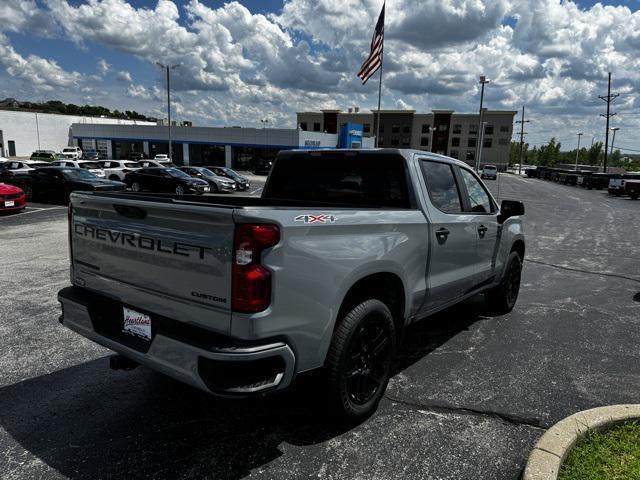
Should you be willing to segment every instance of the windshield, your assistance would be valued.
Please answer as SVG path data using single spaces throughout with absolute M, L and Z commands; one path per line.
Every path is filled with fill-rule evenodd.
M 496 170 L 496 167 L 492 166 L 486 166 L 485 165 L 484 170 Z
M 165 169 L 165 171 L 174 177 L 189 177 L 189 175 L 182 171 L 176 168 L 169 168 Z
M 99 169 L 101 168 L 99 164 L 95 162 L 86 162 L 80 164 L 80 167 L 86 169 Z
M 196 169 L 198 172 L 206 176 L 216 176 L 216 174 L 210 170 L 205 168 L 200 168 Z
M 127 168 L 140 168 L 140 165 L 136 163 L 128 162 L 130 163 L 126 163 L 123 165 Z
M 63 169 L 62 172 L 64 177 L 69 180 L 94 180 L 99 178 L 92 173 L 86 170 L 78 169 Z
M 240 178 L 240 175 L 236 172 L 233 170 L 226 168 L 222 168 L 221 170 L 227 175 L 232 178 L 237 179 L 235 178 Z

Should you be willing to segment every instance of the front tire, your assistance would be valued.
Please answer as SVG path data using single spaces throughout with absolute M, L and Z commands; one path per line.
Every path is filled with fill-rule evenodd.
M 133 182 L 131 185 L 131 190 L 134 192 L 139 192 L 141 191 L 141 187 L 139 183 L 137 182 Z
M 184 188 L 182 186 L 178 185 L 175 189 L 175 193 L 178 195 L 184 195 Z
M 382 302 L 376 299 L 369 299 L 353 307 L 341 320 L 334 333 L 327 357 L 326 365 L 328 376 L 328 384 L 329 400 L 338 416 L 354 419 L 364 418 L 374 412 L 386 389 L 390 376 L 392 361 L 395 355 L 396 345 L 396 333 L 392 315 L 388 307 Z
M 501 315 L 511 312 L 515 305 L 518 297 L 521 280 L 522 264 L 522 260 L 517 252 L 511 252 L 508 258 L 503 278 L 498 286 L 488 290 L 485 294 L 485 299 L 488 309 L 493 313 Z

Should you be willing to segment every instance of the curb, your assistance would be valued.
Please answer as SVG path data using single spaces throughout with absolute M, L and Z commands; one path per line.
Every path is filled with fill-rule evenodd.
M 557 423 L 548 430 L 536 444 L 530 455 L 523 475 L 521 480 L 556 480 L 561 467 L 569 452 L 579 438 L 590 430 L 600 430 L 631 420 L 640 418 L 640 404 L 627 404 L 595 408 L 577 413 L 566 418 Z

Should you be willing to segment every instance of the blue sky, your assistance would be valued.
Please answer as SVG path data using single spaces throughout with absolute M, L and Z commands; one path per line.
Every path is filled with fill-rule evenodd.
M 101 104 L 110 108 L 131 109 L 154 115 L 163 115 L 164 79 L 155 61 L 182 63 L 174 74 L 176 117 L 208 125 L 255 125 L 266 116 L 277 126 L 293 126 L 296 111 L 357 105 L 365 109 L 375 106 L 377 85 L 373 80 L 363 88 L 355 75 L 366 53 L 381 0 L 241 0 L 237 3 L 207 0 L 172 3 L 168 0 L 98 0 L 90 4 L 82 0 L 13 0 L 0 7 L 0 96 L 31 100 L 59 99 L 67 102 Z M 486 74 L 493 80 L 487 93 L 488 108 L 515 110 L 525 103 L 531 116 L 530 141 L 539 145 L 554 134 L 569 143 L 577 130 L 601 136 L 598 94 L 604 94 L 606 71 L 614 71 L 614 89 L 621 91 L 616 121 L 630 126 L 640 122 L 635 88 L 640 84 L 640 62 L 638 58 L 640 19 L 637 0 L 567 2 L 558 0 L 387 0 L 386 69 L 383 100 L 384 108 L 412 108 L 426 112 L 438 107 L 475 112 L 478 100 L 477 75 Z M 628 146 L 640 148 L 640 139 L 626 138 L 622 130 L 617 134 Z M 106 62 L 106 70 L 100 71 L 98 62 Z

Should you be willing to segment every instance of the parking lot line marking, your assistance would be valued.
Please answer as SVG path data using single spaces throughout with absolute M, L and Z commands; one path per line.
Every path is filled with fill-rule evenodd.
M 16 214 L 15 215 L 17 216 L 12 216 L 0 217 L 0 219 L 19 218 L 17 217 L 21 216 L 42 211 L 56 210 L 61 209 L 65 209 L 68 207 L 57 207 L 43 208 L 29 207 L 25 207 L 25 210 L 29 209 L 29 211 L 23 211 Z

